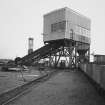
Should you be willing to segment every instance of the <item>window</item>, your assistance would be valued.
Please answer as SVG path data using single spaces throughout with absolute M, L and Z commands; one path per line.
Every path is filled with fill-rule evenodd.
M 77 25 L 75 31 L 76 34 L 79 35 L 88 36 L 89 35 L 89 31 L 87 29 Z
M 76 26 L 75 34 L 78 34 L 76 35 L 80 34 L 79 30 L 79 26 Z
M 63 22 L 59 22 L 57 23 L 51 24 L 51 32 L 64 32 L 65 30 L 66 25 L 66 21 L 61 21 Z
M 70 39 L 73 39 L 73 29 L 70 29 Z
M 82 33 L 82 29 L 83 28 L 79 27 L 79 32 L 80 36 Z

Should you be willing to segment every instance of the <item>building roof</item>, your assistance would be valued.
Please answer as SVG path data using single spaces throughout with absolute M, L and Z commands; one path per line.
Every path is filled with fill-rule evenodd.
M 90 20 L 91 22 L 91 19 L 85 16 L 78 12 L 77 12 L 70 8 L 66 7 L 58 9 L 57 9 L 47 13 L 48 14 L 43 15 L 45 16 L 49 15 L 60 10 L 69 10 L 77 15 L 81 16 L 82 17 Z

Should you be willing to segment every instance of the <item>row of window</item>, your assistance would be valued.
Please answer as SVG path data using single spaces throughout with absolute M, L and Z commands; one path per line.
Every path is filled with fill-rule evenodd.
M 57 23 L 51 24 L 51 32 L 64 32 L 65 30 L 66 25 L 66 21 L 61 21 L 63 22 L 59 22 Z
M 64 32 L 66 27 L 66 21 L 62 21 L 60 22 L 51 24 L 51 32 Z M 76 28 L 74 32 L 75 32 L 75 34 L 89 37 L 90 35 L 90 31 L 89 30 L 79 26 L 76 26 Z
M 75 34 L 81 35 L 89 37 L 90 35 L 90 31 L 82 27 L 78 26 L 76 26 Z

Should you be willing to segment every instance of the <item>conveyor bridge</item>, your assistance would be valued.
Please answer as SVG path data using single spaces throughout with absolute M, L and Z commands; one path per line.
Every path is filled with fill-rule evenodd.
M 62 45 L 59 43 L 49 43 L 40 48 L 34 51 L 30 54 L 27 55 L 22 58 L 21 59 L 19 62 L 19 63 L 27 65 L 33 64 L 31 63 L 36 62 L 40 60 L 41 59 L 42 59 L 46 58 L 52 54 L 56 53 L 59 49 L 59 47 Z
M 88 60 L 87 56 L 90 54 L 86 52 L 90 50 L 89 49 L 89 47 L 90 46 L 86 45 L 84 43 L 85 47 L 86 48 L 86 46 L 88 46 L 88 48 L 86 49 L 84 49 L 83 47 L 79 47 L 82 45 L 78 44 L 80 43 L 75 41 L 69 40 L 62 39 L 64 40 L 62 40 L 53 41 L 48 43 L 47 44 L 46 42 L 44 46 L 40 48 L 25 56 L 18 61 L 19 64 L 26 65 L 31 65 L 36 63 L 40 60 L 46 58 L 50 59 L 49 60 L 49 64 L 54 66 L 57 67 L 59 62 L 61 58 L 61 57 L 65 57 L 66 58 L 64 63 L 66 62 L 69 67 L 76 66 L 80 61 L 81 63 L 81 58 L 83 63 L 85 60 L 86 62 L 86 58 Z M 88 55 L 85 54 L 87 53 Z

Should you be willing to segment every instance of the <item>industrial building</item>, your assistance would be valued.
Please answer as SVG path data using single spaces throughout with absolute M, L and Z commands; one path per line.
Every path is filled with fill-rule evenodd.
M 59 9 L 44 15 L 44 35 L 43 33 L 44 37 L 43 38 L 44 42 L 47 42 L 55 40 L 67 39 L 71 39 L 72 40 L 81 42 L 90 44 L 90 28 L 91 23 L 90 19 L 76 12 L 71 9 L 66 7 L 66 8 Z
M 76 12 L 69 8 L 65 7 L 65 8 L 58 9 L 44 15 L 44 19 L 43 20 L 44 24 L 43 31 L 43 40 L 45 45 L 37 50 L 35 51 L 33 51 L 33 40 L 31 37 L 29 40 L 29 51 L 28 55 L 24 56 L 19 62 L 19 63 L 27 65 L 27 64 L 29 65 L 34 64 L 38 62 L 42 59 L 47 59 L 49 63 L 48 65 L 51 66 L 57 67 L 62 65 L 66 65 L 68 67 L 75 67 L 81 62 L 89 62 L 90 56 L 90 42 L 91 42 L 90 38 L 91 24 L 91 20 L 88 18 Z
M 36 71 L 40 74 L 41 74 L 38 78 L 30 81 L 23 85 L 19 87 L 17 87 L 11 91 L 5 93 L 0 96 L 0 103 L 4 105 L 9 103 L 9 105 L 14 104 L 19 104 L 21 103 L 25 105 L 32 104 L 32 105 L 37 104 L 44 104 L 50 105 L 48 104 L 52 103 L 55 105 L 62 105 L 60 104 L 68 105 L 72 104 L 85 105 L 91 105 L 89 104 L 96 105 L 105 105 L 105 100 L 100 96 L 105 96 L 105 55 L 97 55 L 91 54 L 92 55 L 94 56 L 94 62 L 90 62 L 90 57 L 91 31 L 91 20 L 85 16 L 78 13 L 69 8 L 65 7 L 65 8 L 58 9 L 44 15 L 43 20 L 44 24 L 43 25 L 43 38 L 44 46 L 34 51 L 33 48 L 33 38 L 29 38 L 28 41 L 28 54 L 21 58 L 19 57 L 16 58 L 15 61 L 16 66 L 22 67 L 22 70 L 21 68 L 16 71 L 20 70 L 23 77 L 23 65 L 25 70 L 27 69 L 25 65 L 29 66 L 31 68 L 29 73 L 33 70 L 32 75 Z M 50 67 L 55 67 L 56 69 L 49 68 Z M 30 90 L 30 91 L 26 93 L 26 90 Z M 63 70 L 59 69 L 56 68 L 63 68 Z M 66 70 L 65 68 L 70 68 Z M 23 78 L 24 81 L 25 82 L 25 78 Z M 46 66 L 49 66 L 48 69 Z M 12 70 L 14 70 L 13 67 Z M 91 86 L 94 85 L 94 87 Z M 32 66 L 34 65 L 35 67 Z M 37 68 L 38 65 L 38 70 Z M 16 67 L 15 70 L 17 69 Z M 8 93 L 8 98 L 7 96 Z
M 66 49 L 70 51 L 66 51 L 70 54 L 69 55 L 65 54 L 62 55 L 68 57 L 69 57 L 69 64 L 72 63 L 72 64 L 70 65 L 75 64 L 80 61 L 84 62 L 84 60 L 87 61 L 85 60 L 89 61 L 90 45 L 91 40 L 90 38 L 91 24 L 91 20 L 88 18 L 76 12 L 69 8 L 65 7 L 66 8 L 59 9 L 51 12 L 44 15 L 44 28 L 43 39 L 44 43 L 57 43 L 62 42 L 64 47 L 63 50 Z M 64 50 L 63 52 L 65 52 Z
M 105 64 L 105 55 L 100 55 L 96 54 L 98 55 L 94 55 L 94 63 L 99 64 Z

